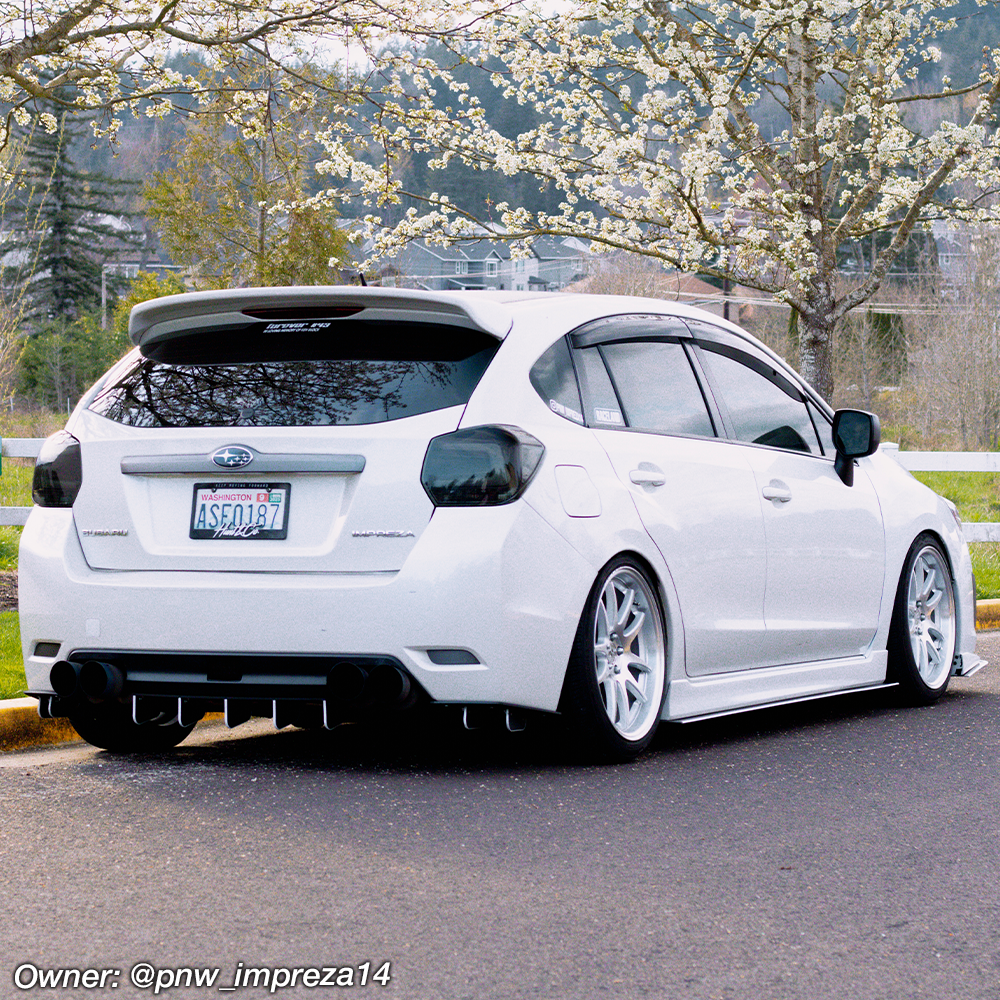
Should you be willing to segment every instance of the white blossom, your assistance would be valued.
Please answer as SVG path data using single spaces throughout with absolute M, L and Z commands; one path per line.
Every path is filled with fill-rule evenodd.
M 565 194 L 558 214 L 530 214 L 522 208 L 505 208 L 501 219 L 511 241 L 528 241 L 542 233 L 577 235 L 594 241 L 595 249 L 628 249 L 659 258 L 666 266 L 717 270 L 784 298 L 826 337 L 839 315 L 872 294 L 899 245 L 886 251 L 875 270 L 837 299 L 834 290 L 837 247 L 878 229 L 895 230 L 905 218 L 908 231 L 930 217 L 983 215 L 983 208 L 953 199 L 944 182 L 965 177 L 985 191 L 1000 187 L 997 145 L 990 123 L 1000 90 L 997 52 L 983 66 L 977 105 L 960 119 L 937 113 L 938 126 L 923 133 L 914 126 L 915 70 L 941 57 L 937 37 L 953 27 L 934 0 L 705 0 L 694 6 L 633 0 L 578 0 L 570 7 L 541 15 L 516 2 L 470 28 L 452 47 L 483 67 L 507 98 L 535 108 L 544 123 L 521 137 L 500 136 L 480 114 L 448 116 L 425 95 L 453 87 L 448 72 L 430 65 L 406 68 L 415 78 L 393 107 L 381 106 L 378 127 L 365 123 L 372 149 L 387 141 L 392 117 L 394 146 L 432 150 L 431 163 L 442 168 L 454 159 L 511 176 L 526 172 Z M 443 207 L 431 198 L 427 209 L 382 236 L 386 248 L 450 225 L 463 206 Z M 784 86 L 790 114 L 773 129 L 775 87 Z M 372 198 L 391 188 L 384 175 Z M 942 80 L 940 94 L 949 100 L 950 82 Z

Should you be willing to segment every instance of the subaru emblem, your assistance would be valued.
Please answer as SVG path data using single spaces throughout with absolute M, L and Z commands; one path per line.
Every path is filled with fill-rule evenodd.
M 218 466 L 229 469 L 241 468 L 251 463 L 254 458 L 253 452 L 247 447 L 232 445 L 220 449 L 211 455 L 213 462 Z

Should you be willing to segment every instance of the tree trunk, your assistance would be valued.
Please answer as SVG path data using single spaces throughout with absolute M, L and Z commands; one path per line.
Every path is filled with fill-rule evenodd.
M 832 296 L 825 308 L 815 306 L 801 313 L 799 319 L 800 342 L 799 347 L 799 371 L 808 383 L 827 401 L 831 401 L 834 387 L 833 368 L 833 335 L 836 320 L 832 319 L 833 309 Z

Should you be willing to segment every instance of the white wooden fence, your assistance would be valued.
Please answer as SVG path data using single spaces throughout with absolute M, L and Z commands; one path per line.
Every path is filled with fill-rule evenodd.
M 37 458 L 45 438 L 3 438 L 0 444 L 0 453 L 4 457 Z M 0 507 L 0 525 L 24 525 L 32 508 L 27 507 Z
M 881 449 L 894 458 L 908 471 L 989 472 L 1000 473 L 1000 452 L 955 452 L 899 451 L 898 444 L 884 443 Z M 39 438 L 3 438 L 0 444 L 0 453 L 4 457 L 19 457 L 36 458 L 45 439 Z M 966 522 L 962 526 L 967 541 L 986 542 L 1000 542 L 1000 523 Z M 23 507 L 0 507 L 0 525 L 25 525 L 31 506 Z

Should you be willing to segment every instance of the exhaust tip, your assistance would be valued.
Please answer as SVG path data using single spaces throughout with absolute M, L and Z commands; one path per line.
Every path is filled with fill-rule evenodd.
M 375 667 L 369 675 L 367 693 L 373 702 L 395 705 L 404 702 L 410 694 L 411 688 L 410 678 L 396 667 L 388 664 L 380 664 Z
M 348 703 L 359 699 L 365 687 L 368 676 L 364 669 L 352 662 L 339 662 L 330 670 L 327 681 L 328 687 L 335 695 L 337 701 Z
M 81 664 L 66 660 L 59 660 L 50 668 L 49 679 L 50 685 L 57 696 L 61 698 L 72 698 L 77 694 L 81 669 Z
M 89 699 L 99 702 L 116 698 L 120 696 L 124 686 L 124 676 L 120 669 L 113 665 L 94 660 L 85 662 L 80 669 L 79 676 L 80 688 Z

